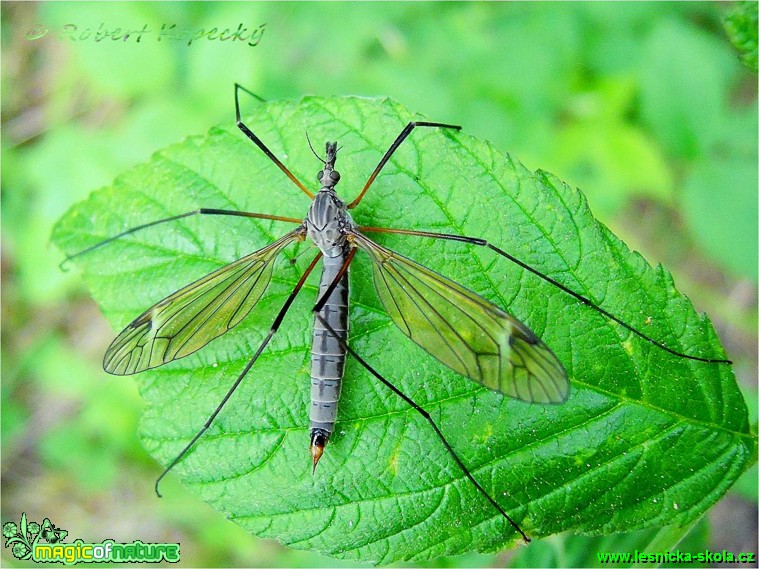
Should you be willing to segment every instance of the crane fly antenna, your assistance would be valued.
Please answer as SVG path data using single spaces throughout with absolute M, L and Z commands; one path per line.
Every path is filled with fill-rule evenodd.
M 307 131 L 306 132 L 306 137 L 309 147 L 316 158 L 324 164 L 326 164 L 326 161 L 319 156 L 315 150 L 310 140 L 310 138 Z
M 251 359 L 247 364 L 219 404 L 200 429 L 189 442 L 162 472 L 157 479 L 154 487 L 156 495 L 160 498 L 159 485 L 161 481 L 181 460 L 207 430 L 221 411 L 248 373 L 280 326 L 285 316 L 322 254 L 320 251 L 303 274 L 278 313 L 268 333 Z
M 440 233 L 403 229 L 381 228 L 365 226 L 360 226 L 359 230 L 369 232 L 387 233 L 417 236 L 462 242 L 477 246 L 486 247 L 561 290 L 575 299 L 609 319 L 619 324 L 629 331 L 651 344 L 673 355 L 686 359 L 707 363 L 732 365 L 732 360 L 721 358 L 708 358 L 690 355 L 677 351 L 654 339 L 632 326 L 613 314 L 602 308 L 589 299 L 572 290 L 559 282 L 485 240 L 480 238 Z

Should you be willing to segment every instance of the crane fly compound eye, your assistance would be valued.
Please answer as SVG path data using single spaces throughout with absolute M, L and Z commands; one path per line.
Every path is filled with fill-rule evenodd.
M 320 181 L 321 181 L 324 175 L 324 171 L 322 170 L 320 170 L 317 174 L 317 180 Z
M 337 183 L 340 179 L 340 175 L 339 172 L 333 170 L 333 171 L 330 172 L 330 178 L 333 182 Z

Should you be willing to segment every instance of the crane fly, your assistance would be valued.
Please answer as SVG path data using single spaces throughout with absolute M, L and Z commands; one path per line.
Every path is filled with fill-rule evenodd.
M 164 470 L 155 483 L 156 494 L 161 480 L 186 454 L 211 425 L 273 337 L 319 259 L 323 265 L 314 314 L 311 359 L 310 450 L 314 472 L 334 429 L 347 354 L 423 416 L 465 477 L 527 543 L 530 538 L 468 470 L 429 414 L 361 357 L 348 343 L 349 268 L 358 250 L 370 258 L 376 292 L 389 317 L 406 336 L 450 369 L 496 392 L 528 403 L 561 404 L 569 397 L 570 383 L 563 365 L 545 343 L 527 326 L 503 309 L 452 280 L 368 238 L 369 233 L 389 233 L 462 242 L 489 249 L 516 264 L 653 345 L 675 356 L 708 363 L 732 363 L 726 359 L 704 358 L 681 353 L 652 338 L 562 284 L 481 238 L 406 229 L 358 226 L 350 215 L 401 144 L 418 127 L 458 132 L 460 126 L 433 122 L 409 122 L 389 147 L 355 199 L 346 204 L 335 191 L 341 176 L 336 168 L 339 149 L 336 142 L 327 142 L 323 159 L 308 145 L 323 165 L 317 176 L 320 186 L 316 194 L 307 189 L 240 118 L 239 91 L 254 95 L 235 83 L 236 126 L 312 201 L 305 219 L 225 209 L 202 208 L 136 226 L 67 257 L 66 261 L 143 229 L 195 215 L 236 216 L 296 224 L 296 228 L 274 242 L 203 277 L 163 299 L 133 320 L 114 340 L 104 355 L 104 371 L 117 375 L 127 375 L 158 367 L 193 353 L 240 323 L 264 295 L 273 273 L 274 261 L 291 244 L 309 240 L 320 250 L 299 279 L 276 316 L 267 335 L 204 425 Z

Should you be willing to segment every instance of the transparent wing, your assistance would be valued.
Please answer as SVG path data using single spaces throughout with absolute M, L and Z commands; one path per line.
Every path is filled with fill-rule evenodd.
M 564 368 L 549 348 L 526 326 L 515 318 L 473 292 L 429 269 L 399 254 L 380 246 L 362 235 L 355 232 L 353 242 L 372 257 L 374 281 L 378 294 L 389 315 L 401 331 L 426 351 L 452 369 L 484 386 L 512 397 L 529 402 L 558 403 L 565 401 L 569 394 L 569 382 Z
M 103 366 L 106 372 L 116 375 L 128 375 L 159 366 L 191 354 L 235 326 L 246 316 L 261 297 L 270 282 L 274 260 L 285 246 L 302 237 L 303 233 L 300 227 L 270 245 L 217 270 L 177 291 L 147 310 L 127 326 L 116 338 L 105 353 Z

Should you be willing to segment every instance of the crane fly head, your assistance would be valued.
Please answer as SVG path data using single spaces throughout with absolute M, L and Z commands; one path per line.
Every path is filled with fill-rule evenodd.
M 317 178 L 322 185 L 322 189 L 333 189 L 340 179 L 340 174 L 334 168 L 337 153 L 339 149 L 337 147 L 337 142 L 326 142 L 326 159 L 321 161 L 324 163 L 324 168 L 318 172 Z

